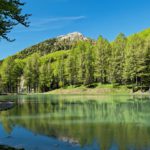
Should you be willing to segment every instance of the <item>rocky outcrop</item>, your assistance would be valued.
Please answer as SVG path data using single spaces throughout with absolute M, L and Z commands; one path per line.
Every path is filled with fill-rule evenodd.
M 0 145 L 0 150 L 25 150 L 22 148 L 15 148 L 3 145 Z
M 57 39 L 61 41 L 66 40 L 71 42 L 76 41 L 83 40 L 87 40 L 87 38 L 80 33 L 78 32 L 72 32 L 74 33 L 70 33 L 66 35 L 62 35 L 57 37 Z

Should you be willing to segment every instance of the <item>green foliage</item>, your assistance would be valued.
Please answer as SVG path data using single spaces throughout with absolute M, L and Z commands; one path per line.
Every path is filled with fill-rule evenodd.
M 87 47 L 86 42 L 82 41 L 80 43 L 79 41 L 77 48 L 78 54 L 78 58 L 79 72 L 78 71 L 79 76 L 79 80 L 80 84 L 83 84 L 85 82 L 86 70 L 86 45 Z
M 50 88 L 52 80 L 52 73 L 51 64 L 49 63 L 47 64 L 42 64 L 40 68 L 39 77 L 40 90 L 43 92 L 46 91 L 50 90 Z
M 89 85 L 93 83 L 94 81 L 94 72 L 95 68 L 94 70 L 95 65 L 94 67 L 95 63 L 94 56 L 94 51 L 93 53 L 94 50 L 92 45 L 89 41 L 88 43 L 87 41 L 86 46 L 85 61 L 85 79 L 84 83 L 85 85 Z
M 77 85 L 79 81 L 78 73 L 79 71 L 79 67 L 78 52 L 76 48 L 74 49 L 72 49 L 70 54 L 67 60 L 67 68 L 68 80 L 70 85 Z
M 28 92 L 31 92 L 31 89 L 34 89 L 34 92 L 38 91 L 39 83 L 39 55 L 35 53 L 34 55 L 27 60 L 24 70 L 24 75 L 26 83 L 26 85 L 28 88 Z
M 128 38 L 125 37 L 124 34 L 119 34 L 115 40 L 115 41 L 110 44 L 107 40 L 100 36 L 97 41 L 89 40 L 79 41 L 73 44 L 66 41 L 57 41 L 56 39 L 48 40 L 19 53 L 0 62 L 0 92 L 16 92 L 20 91 L 20 83 L 24 83 L 25 79 L 25 85 L 23 85 L 26 89 L 27 92 L 36 92 L 40 91 L 43 92 L 55 89 L 69 86 L 72 87 L 84 86 L 94 88 L 96 84 L 101 87 L 105 84 L 113 83 L 113 87 L 117 87 L 121 84 L 126 85 L 134 91 L 139 89 L 143 91 L 148 90 L 150 85 L 150 36 L 142 33 L 144 35 L 136 34 Z
M 95 76 L 97 81 L 103 83 L 104 83 L 104 84 L 109 82 L 109 74 L 110 74 L 109 70 L 110 66 L 111 54 L 111 47 L 108 41 L 101 36 L 100 36 L 97 41 L 95 48 L 96 53 L 95 57 L 96 61 L 96 69 Z
M 143 59 L 144 53 L 143 55 L 144 51 L 144 40 L 137 35 L 135 35 L 129 40 L 128 41 L 126 48 L 125 56 L 124 75 L 124 79 L 125 77 L 126 81 L 130 81 L 130 82 L 138 84 L 139 81 L 140 83 L 140 70 L 143 62 L 142 62 L 144 58 Z
M 27 14 L 23 15 L 22 12 L 22 6 L 25 4 L 23 3 L 19 0 L 0 0 L 0 37 L 5 39 L 9 41 L 14 41 L 10 39 L 7 36 L 7 34 L 11 31 L 13 27 L 19 24 L 19 23 L 27 27 L 29 26 L 29 23 L 27 22 L 28 18 L 30 15 Z
M 121 33 L 121 35 L 120 33 L 112 44 L 112 50 L 111 65 L 111 69 L 110 67 L 111 73 L 111 82 L 113 83 L 117 83 L 122 84 L 123 82 L 123 74 L 125 59 L 125 52 L 126 44 L 127 40 L 124 34 Z
M 23 64 L 20 63 L 22 62 L 13 59 L 12 57 L 8 57 L 8 58 L 4 60 L 2 64 L 0 69 L 1 85 L 3 88 L 3 92 L 15 92 L 16 90 L 16 93 L 18 89 L 17 89 L 20 77 L 22 74 Z
M 59 51 L 72 49 L 76 43 L 67 41 L 59 41 L 59 40 L 55 38 L 51 38 L 53 39 L 50 39 L 35 45 L 26 49 L 25 49 L 22 51 L 13 56 L 15 58 L 17 58 L 22 59 L 32 55 L 32 54 L 37 53 L 41 56 L 47 56 L 47 54 L 50 55 L 48 54 L 53 53 Z

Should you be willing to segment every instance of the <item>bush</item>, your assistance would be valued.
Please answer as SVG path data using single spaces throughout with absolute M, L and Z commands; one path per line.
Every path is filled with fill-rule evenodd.
M 134 87 L 131 85 L 127 85 L 127 87 L 128 89 L 132 89 Z
M 89 88 L 94 88 L 98 86 L 98 84 L 96 83 L 92 83 L 94 84 L 90 84 L 85 87 Z
M 117 88 L 121 85 L 119 83 L 115 83 L 114 85 L 113 83 L 113 88 Z

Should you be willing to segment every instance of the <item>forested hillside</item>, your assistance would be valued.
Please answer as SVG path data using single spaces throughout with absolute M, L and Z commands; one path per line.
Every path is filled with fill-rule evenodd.
M 73 34 L 57 38 L 51 39 L 26 49 L 11 57 L 7 58 L 0 63 L 0 93 L 25 92 L 43 92 L 63 87 L 72 85 L 77 86 L 84 85 L 88 87 L 94 87 L 97 83 L 106 84 L 112 84 L 116 86 L 121 85 L 125 85 L 130 88 L 134 88 L 134 91 L 139 90 L 145 91 L 149 90 L 150 84 L 150 29 L 141 32 L 126 38 L 124 34 L 119 34 L 113 42 L 110 42 L 106 39 L 101 36 L 96 40 L 92 40 L 84 37 L 80 34 L 72 39 Z
M 37 53 L 41 56 L 45 56 L 44 55 L 58 51 L 64 50 L 68 50 L 70 49 L 77 44 L 78 41 L 86 40 L 88 39 L 84 37 L 81 33 L 75 32 L 73 33 L 72 33 L 65 35 L 60 36 L 55 38 L 49 39 L 45 41 L 38 44 L 37 44 L 25 49 L 13 56 L 16 60 L 16 58 L 22 59 L 27 57 L 35 53 Z M 88 40 L 90 40 L 89 38 Z

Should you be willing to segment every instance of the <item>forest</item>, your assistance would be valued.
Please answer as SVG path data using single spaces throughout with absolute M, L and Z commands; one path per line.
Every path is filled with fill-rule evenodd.
M 13 56 L 8 57 L 0 62 L 0 93 L 39 92 L 44 92 L 68 86 L 73 86 L 77 87 L 83 85 L 87 87 L 91 88 L 95 87 L 98 83 L 105 84 L 113 84 L 114 86 L 125 85 L 129 88 L 131 88 L 135 91 L 139 90 L 144 91 L 149 90 L 150 86 L 150 30 L 146 30 L 142 32 L 128 37 L 127 38 L 124 34 L 120 33 L 113 42 L 110 42 L 106 39 L 101 36 L 96 40 L 89 39 L 76 41 L 71 43 L 67 41 L 63 41 L 59 42 L 55 39 L 48 40 L 37 45 L 20 52 Z

